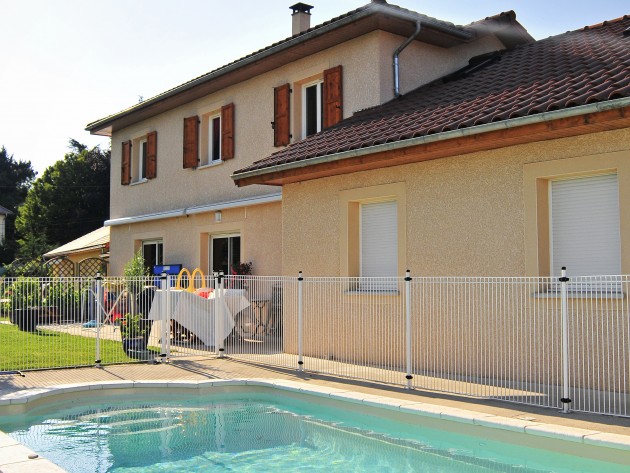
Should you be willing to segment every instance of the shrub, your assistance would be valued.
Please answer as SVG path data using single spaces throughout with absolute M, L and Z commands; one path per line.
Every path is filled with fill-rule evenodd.
M 144 260 L 141 248 L 125 265 L 123 271 L 125 279 L 125 286 L 130 293 L 134 294 L 138 294 L 149 281 L 149 271 L 144 264 Z
M 9 311 L 30 307 L 37 307 L 42 305 L 43 298 L 42 293 L 42 287 L 38 278 L 19 277 L 4 290 L 3 298 L 9 299 Z

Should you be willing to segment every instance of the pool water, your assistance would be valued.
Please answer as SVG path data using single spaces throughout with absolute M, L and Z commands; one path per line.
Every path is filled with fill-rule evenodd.
M 479 473 L 483 472 L 562 473 L 629 472 L 625 466 L 501 443 L 483 436 L 484 428 L 479 428 L 480 435 L 471 436 L 421 425 L 423 421 L 398 422 L 364 412 L 312 402 L 318 398 L 301 400 L 264 391 L 249 393 L 227 393 L 212 395 L 156 396 L 125 396 L 125 400 L 106 396 L 50 403 L 33 409 L 26 415 L 1 417 L 0 428 L 12 437 L 72 473 L 114 472 L 119 473 L 180 472 L 384 472 Z

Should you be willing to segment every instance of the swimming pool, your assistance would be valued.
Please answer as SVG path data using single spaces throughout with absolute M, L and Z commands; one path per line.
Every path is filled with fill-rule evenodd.
M 517 422 L 501 429 L 486 428 L 467 421 L 463 411 L 459 422 L 455 422 L 458 412 L 451 412 L 452 421 L 444 420 L 444 412 L 436 417 L 427 404 L 422 412 L 416 404 L 363 395 L 359 403 L 356 394 L 321 390 L 308 395 L 300 388 L 278 390 L 271 386 L 215 382 L 208 386 L 193 390 L 180 387 L 143 389 L 120 386 L 116 389 L 67 392 L 63 395 L 30 400 L 28 410 L 21 403 L 8 406 L 14 410 L 1 416 L 0 430 L 72 473 L 95 472 L 127 473 L 213 471 L 264 472 L 268 471 L 297 472 L 311 471 L 344 472 L 520 472 L 525 473 L 558 472 L 628 472 L 623 460 L 630 458 L 630 452 L 617 448 L 599 448 L 545 437 L 514 432 Z

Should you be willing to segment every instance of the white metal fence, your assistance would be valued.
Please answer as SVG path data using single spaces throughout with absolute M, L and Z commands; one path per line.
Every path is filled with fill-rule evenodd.
M 630 307 L 628 299 L 629 276 L 562 278 L 474 278 L 454 277 L 424 278 L 320 278 L 235 276 L 204 278 L 194 275 L 177 286 L 174 278 L 21 278 L 0 280 L 0 370 L 24 370 L 201 356 L 227 356 L 246 361 L 337 376 L 561 409 L 630 416 Z

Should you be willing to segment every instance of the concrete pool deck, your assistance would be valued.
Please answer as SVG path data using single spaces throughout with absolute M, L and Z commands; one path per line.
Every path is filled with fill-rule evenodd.
M 155 381 L 155 386 L 166 386 L 168 382 L 193 385 L 221 380 L 259 380 L 263 383 L 270 382 L 283 389 L 312 391 L 319 394 L 370 405 L 374 402 L 388 408 L 416 410 L 430 416 L 524 432 L 551 438 L 561 438 L 630 451 L 630 419 L 579 413 L 563 414 L 551 409 L 545 409 L 497 401 L 473 399 L 423 391 L 407 391 L 398 387 L 346 380 L 245 363 L 228 358 L 220 359 L 198 359 L 176 360 L 167 364 L 142 364 L 26 372 L 26 377 L 12 376 L 0 376 L 0 403 L 23 403 L 46 394 L 51 388 L 61 385 L 85 385 L 83 389 L 101 384 L 127 387 L 152 385 L 141 381 Z M 25 472 L 64 472 L 60 468 L 39 457 L 31 458 L 35 453 L 3 434 L 0 437 L 0 473 Z

